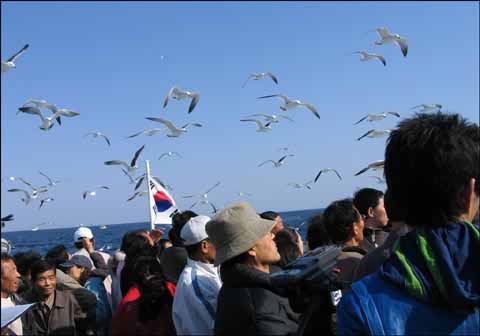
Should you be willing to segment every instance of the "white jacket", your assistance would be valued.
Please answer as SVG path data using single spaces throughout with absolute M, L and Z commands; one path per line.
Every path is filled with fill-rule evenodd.
M 188 258 L 187 264 L 183 270 L 177 283 L 175 295 L 173 303 L 172 315 L 177 335 L 213 335 L 218 293 L 222 285 L 219 274 L 218 269 L 211 264 L 194 261 Z

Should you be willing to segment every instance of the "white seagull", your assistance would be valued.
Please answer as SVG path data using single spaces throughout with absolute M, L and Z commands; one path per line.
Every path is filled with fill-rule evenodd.
M 54 201 L 54 199 L 50 197 L 40 200 L 39 210 L 45 203 L 47 203 L 53 201 Z
M 1 62 L 1 71 L 2 73 L 6 73 L 7 72 L 13 68 L 17 68 L 16 67 L 15 61 L 28 49 L 29 45 L 30 44 L 26 44 L 25 46 L 7 60 L 6 62 L 2 61 Z
M 169 101 L 169 97 L 177 100 L 190 99 L 191 99 L 191 102 L 187 113 L 191 113 L 199 101 L 200 95 L 198 92 L 183 91 L 183 90 L 179 88 L 174 86 L 175 87 L 172 87 L 165 99 L 163 107 L 164 108 L 166 107 Z
M 31 183 L 27 181 L 22 178 L 19 177 L 18 180 L 19 180 L 23 183 L 28 186 L 32 189 L 32 194 L 36 194 L 43 193 L 48 191 L 48 189 L 46 186 L 34 187 Z
M 259 97 L 257 98 L 260 99 L 269 98 L 273 97 L 277 97 L 283 99 L 285 105 L 280 107 L 281 110 L 285 111 L 296 108 L 302 106 L 306 107 L 308 109 L 319 119 L 320 119 L 320 115 L 316 109 L 312 104 L 304 103 L 299 100 L 294 100 L 284 95 L 280 94 L 276 94 L 274 95 L 270 95 Z
M 343 179 L 336 169 L 330 168 L 326 168 L 321 170 L 320 170 L 318 174 L 316 176 L 314 180 L 315 184 L 316 183 L 320 176 L 325 173 L 330 172 L 334 172 L 341 181 Z
M 408 47 L 407 40 L 399 35 L 390 33 L 390 31 L 385 27 L 381 27 L 376 29 L 377 32 L 380 38 L 380 40 L 379 41 L 375 41 L 375 45 L 381 45 L 394 43 L 398 45 L 400 48 L 404 57 L 406 57 L 408 52 Z
M 134 173 L 138 168 L 137 161 L 139 157 L 145 146 L 144 144 L 141 148 L 136 151 L 132 160 L 130 164 L 124 161 L 118 160 L 113 160 L 104 162 L 105 165 L 123 165 L 130 174 Z
M 45 177 L 46 179 L 47 177 L 48 182 L 48 186 L 52 187 L 56 185 L 62 181 L 58 180 L 54 180 L 45 174 L 39 171 L 39 174 Z
M 288 185 L 293 187 L 299 189 L 305 188 L 311 190 L 310 184 L 311 184 L 315 181 L 311 180 L 305 183 L 289 183 Z
M 183 134 L 187 132 L 187 127 L 189 126 L 202 127 L 202 124 L 198 123 L 188 123 L 184 125 L 180 128 L 178 128 L 170 121 L 165 119 L 154 117 L 147 117 L 146 119 L 164 124 L 170 131 L 170 134 L 167 134 L 168 137 L 178 137 Z
M 111 145 L 110 140 L 109 140 L 107 136 L 106 137 L 103 133 L 96 131 L 92 132 L 90 132 L 85 135 L 85 137 L 90 135 L 94 138 L 101 138 L 105 139 L 105 140 L 110 147 Z
M 239 121 L 246 122 L 255 122 L 257 125 L 257 132 L 267 132 L 272 130 L 271 126 L 272 122 L 268 122 L 264 124 L 259 120 L 255 119 L 242 119 Z
M 268 77 L 271 78 L 274 83 L 278 85 L 278 81 L 276 77 L 273 73 L 269 72 L 264 72 L 260 73 L 254 73 L 249 76 L 242 86 L 242 88 L 245 87 L 245 86 L 250 79 L 255 80 L 260 80 Z
M 260 113 L 256 113 L 258 114 L 255 114 L 247 116 L 247 118 L 252 117 L 264 117 L 266 122 L 275 123 L 281 122 L 280 121 L 280 119 L 284 119 L 294 122 L 294 120 L 293 119 L 286 116 L 278 116 L 273 114 L 271 115 Z
M 21 199 L 25 204 L 26 205 L 30 204 L 31 201 L 37 198 L 38 198 L 39 194 L 45 191 L 34 191 L 30 194 L 27 190 L 23 189 L 16 188 L 7 190 L 9 192 L 20 192 L 24 193 L 25 196 L 26 197 Z
M 370 169 L 375 170 L 380 170 L 384 168 L 384 160 L 379 160 L 372 163 L 371 163 L 366 167 L 361 170 L 354 175 L 357 176 L 361 174 Z
M 144 135 L 148 136 L 152 136 L 157 134 L 165 130 L 166 129 L 156 128 L 152 128 L 148 129 L 145 129 L 141 131 L 131 135 L 126 138 L 133 138 L 143 134 Z
M 31 231 L 38 231 L 41 225 L 42 226 L 46 224 L 48 223 L 44 222 L 42 223 L 41 223 L 31 229 Z
M 131 201 L 137 197 L 141 197 L 149 193 L 147 192 L 149 191 L 138 191 L 134 193 L 131 197 L 127 199 L 127 202 Z
M 370 53 L 369 53 L 365 51 L 357 51 L 352 54 L 360 54 L 361 56 L 360 61 L 365 62 L 365 61 L 369 61 L 377 59 L 385 66 L 386 66 L 386 62 L 384 56 L 378 54 Z
M 268 160 L 261 163 L 261 164 L 257 166 L 260 167 L 265 164 L 269 162 L 270 162 L 275 166 L 273 167 L 278 168 L 284 165 L 284 160 L 288 157 L 294 156 L 293 154 L 289 154 L 282 157 L 277 161 L 272 160 Z
M 57 109 L 55 113 L 48 117 L 44 117 L 39 108 L 32 106 L 24 106 L 19 108 L 19 111 L 24 113 L 38 115 L 42 121 L 42 125 L 39 128 L 42 130 L 47 131 L 52 128 L 54 124 L 53 121 L 55 118 L 60 126 L 61 125 L 60 116 L 72 117 L 80 115 L 80 113 L 76 112 L 66 109 Z
M 365 120 L 369 121 L 369 122 L 382 120 L 386 118 L 388 115 L 392 115 L 398 117 L 399 119 L 400 115 L 400 114 L 396 112 L 384 112 L 386 113 L 374 114 L 369 114 L 366 116 L 362 118 L 353 125 L 356 125 L 360 123 Z
M 167 152 L 166 152 L 160 155 L 161 156 L 157 159 L 159 160 L 163 158 L 164 157 L 171 157 L 175 156 L 179 158 L 183 158 L 182 157 L 178 152 L 172 151 L 174 152 L 171 151 Z
M 412 109 L 416 109 L 420 107 L 422 108 L 422 109 L 418 111 L 423 113 L 434 111 L 439 112 L 442 107 L 442 105 L 440 104 L 421 104 L 410 108 Z
M 32 104 L 39 108 L 49 109 L 53 113 L 55 113 L 57 109 L 55 105 L 51 104 L 45 100 L 43 99 L 30 99 L 22 106 L 27 106 L 28 104 Z
M 82 194 L 83 199 L 86 199 L 87 196 L 95 196 L 96 194 L 96 189 L 92 190 L 86 191 L 85 190 Z M 96 188 L 107 190 L 109 190 L 111 189 L 107 186 L 100 186 Z
M 357 137 L 357 141 L 358 141 L 365 137 L 374 138 L 376 138 L 383 137 L 388 135 L 393 131 L 389 129 L 383 130 L 378 130 L 372 129 L 370 130 L 358 138 Z
M 205 193 L 198 195 L 191 195 L 183 196 L 183 198 L 190 198 L 198 196 L 200 197 L 200 200 L 197 201 L 193 203 L 190 207 L 190 210 L 198 204 L 207 204 L 211 206 L 213 210 L 213 214 L 217 212 L 217 208 L 208 200 L 208 193 L 209 193 L 214 189 L 220 185 L 220 182 L 217 182 L 215 185 L 208 189 Z

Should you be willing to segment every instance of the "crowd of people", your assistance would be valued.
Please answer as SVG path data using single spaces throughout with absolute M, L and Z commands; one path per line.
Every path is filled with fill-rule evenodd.
M 308 251 L 332 245 L 342 248 L 333 271 L 342 296 L 334 311 L 318 308 L 302 332 L 345 335 L 452 334 L 475 335 L 480 333 L 480 235 L 478 219 L 480 202 L 480 127 L 457 115 L 440 113 L 418 114 L 401 122 L 389 137 L 385 153 L 384 171 L 387 187 L 385 192 L 370 188 L 359 189 L 349 198 L 333 201 L 323 212 L 311 218 L 305 244 L 297 230 L 289 227 L 275 211 L 259 213 L 249 204 L 244 202 L 229 205 L 212 218 L 189 211 L 175 213 L 167 239 L 160 230 L 127 232 L 123 237 L 120 249 L 111 255 L 95 250 L 95 239 L 90 229 L 81 226 L 74 234 L 74 245 L 77 251 L 71 255 L 63 244 L 52 248 L 43 256 L 33 251 L 11 255 L 2 249 L 1 262 L 1 309 L 34 302 L 31 309 L 2 329 L 3 335 L 297 335 L 304 311 L 291 301 L 296 289 L 275 287 L 272 277 Z

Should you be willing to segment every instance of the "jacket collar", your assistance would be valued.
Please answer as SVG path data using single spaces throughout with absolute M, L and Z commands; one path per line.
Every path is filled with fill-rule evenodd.
M 216 267 L 212 264 L 202 262 L 193 260 L 189 258 L 187 260 L 187 266 L 194 268 L 198 270 L 199 269 L 205 272 L 213 275 L 218 277 L 219 276 L 218 272 L 218 268 Z
M 244 264 L 238 263 L 233 264 L 229 264 L 223 265 L 220 270 L 221 278 L 224 284 L 231 287 L 258 287 L 273 290 L 271 282 L 269 273 L 265 273 Z

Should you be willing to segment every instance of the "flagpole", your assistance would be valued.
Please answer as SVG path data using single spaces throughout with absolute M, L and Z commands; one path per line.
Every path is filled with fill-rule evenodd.
M 151 178 L 150 177 L 150 164 L 149 166 L 150 161 L 149 160 L 145 160 L 146 168 L 146 177 L 148 192 L 148 198 L 150 221 L 150 229 L 153 230 L 155 229 L 155 221 L 154 214 L 153 210 L 152 210 L 155 205 L 154 202 L 152 189 L 150 183 Z

